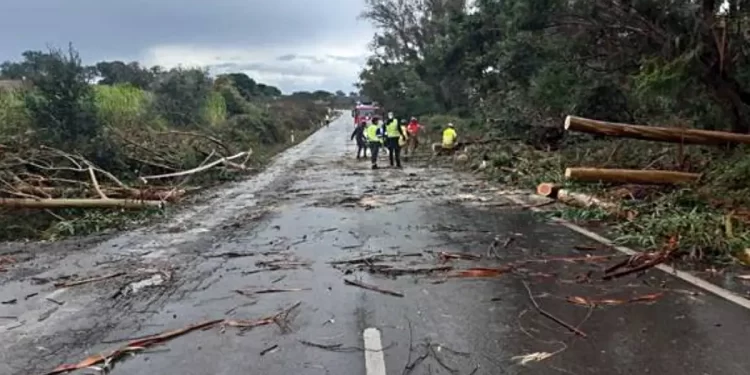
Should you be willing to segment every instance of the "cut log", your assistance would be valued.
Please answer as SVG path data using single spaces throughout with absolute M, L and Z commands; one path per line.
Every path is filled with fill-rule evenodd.
M 565 173 L 565 178 L 573 181 L 594 182 L 626 183 L 652 185 L 675 184 L 689 184 L 697 182 L 700 178 L 700 174 L 671 171 L 651 170 L 609 169 L 595 168 L 566 168 Z
M 132 209 L 161 208 L 163 205 L 162 201 L 153 201 L 145 200 L 139 201 L 135 200 L 115 199 L 33 199 L 11 198 L 0 198 L 0 207 L 13 208 L 48 209 L 73 208 L 113 208 Z
M 564 127 L 568 131 L 574 131 L 616 137 L 621 137 L 645 140 L 687 144 L 710 145 L 741 144 L 750 144 L 750 135 L 726 132 L 690 129 L 646 126 L 607 122 L 572 116 L 567 116 Z
M 142 190 L 133 188 L 107 187 L 101 187 L 102 192 L 111 198 L 116 198 L 140 200 L 162 200 L 170 202 L 176 201 L 187 193 L 185 189 L 178 189 L 176 190 L 167 188 L 149 189 Z M 69 196 L 76 196 L 87 195 L 86 192 L 90 189 L 72 188 L 42 187 L 27 185 L 13 187 L 20 193 L 40 195 L 46 198 Z
M 619 208 L 616 204 L 602 200 L 590 195 L 582 193 L 572 192 L 565 189 L 559 189 L 557 196 L 557 200 L 569 205 L 586 208 L 594 206 L 601 208 L 607 211 L 615 211 Z
M 560 188 L 561 187 L 552 183 L 540 183 L 537 188 L 537 194 L 554 199 L 557 199 Z

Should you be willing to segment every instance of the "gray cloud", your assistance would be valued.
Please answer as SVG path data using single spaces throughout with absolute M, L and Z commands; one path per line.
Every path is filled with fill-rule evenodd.
M 368 41 L 371 27 L 356 19 L 363 6 L 363 0 L 163 0 L 3 0 L 3 13 L 13 17 L 5 17 L 0 25 L 0 34 L 5 36 L 0 47 L 0 60 L 18 59 L 23 51 L 30 49 L 44 49 L 48 46 L 65 46 L 72 41 L 86 62 L 108 59 L 143 59 L 152 49 L 163 46 L 191 46 L 206 51 L 215 50 L 213 65 L 221 65 L 226 68 L 246 65 L 250 70 L 269 69 L 275 73 L 305 75 L 304 65 L 296 64 L 275 68 L 273 60 L 323 65 L 340 63 L 361 64 L 360 57 L 344 56 L 330 50 L 349 45 L 360 51 Z M 226 49 L 253 51 L 285 51 L 263 61 L 248 61 L 245 55 L 226 55 L 221 52 Z M 328 84 L 342 84 L 346 90 L 356 76 L 344 77 L 333 69 L 325 79 Z M 299 69 L 296 73 L 292 73 L 293 65 Z M 285 90 L 295 89 L 291 83 Z M 304 53 L 292 52 L 304 48 Z

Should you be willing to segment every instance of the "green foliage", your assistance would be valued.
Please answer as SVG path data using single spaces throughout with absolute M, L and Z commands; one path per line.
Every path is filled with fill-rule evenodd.
M 195 127 L 199 119 L 203 118 L 205 108 L 207 107 L 212 89 L 212 81 L 205 70 L 176 68 L 160 76 L 153 89 L 155 96 L 154 104 L 157 111 L 172 124 L 179 127 Z
M 56 50 L 47 52 L 27 51 L 20 62 L 7 62 L 0 65 L 0 149 L 0 180 L 8 182 L 0 197 L 15 196 L 13 184 L 23 184 L 18 176 L 35 186 L 40 175 L 56 188 L 55 197 L 90 197 L 89 177 L 84 168 L 88 161 L 130 186 L 141 185 L 136 177 L 193 168 L 204 162 L 210 154 L 213 159 L 252 149 L 251 166 L 260 167 L 268 158 L 291 144 L 289 133 L 294 130 L 297 143 L 319 125 L 327 112 L 327 103 L 315 103 L 320 98 L 332 98 L 331 92 L 319 91 L 296 97 L 284 96 L 278 88 L 257 82 L 241 73 L 225 75 L 213 80 L 204 70 L 147 68 L 136 63 L 100 62 L 95 67 L 82 65 L 77 52 L 71 48 L 66 53 Z M 155 213 L 81 209 L 48 211 L 32 210 L 14 210 L 0 213 L 0 227 L 8 229 L 0 235 L 0 240 L 40 237 L 50 239 L 96 232 L 109 228 L 123 228 L 140 223 Z M 244 176 L 235 169 L 215 168 L 192 176 L 190 183 L 205 187 Z M 101 186 L 111 189 L 115 183 L 103 173 L 97 173 Z M 49 146 L 86 159 L 75 163 L 66 155 L 42 146 Z M 33 160 L 33 164 L 19 163 L 19 160 Z M 167 180 L 167 184 L 177 184 L 178 180 Z
M 360 75 L 359 88 L 363 94 L 399 112 L 419 114 L 443 112 L 481 117 L 485 122 L 512 134 L 528 133 L 530 127 L 557 125 L 568 113 L 607 120 L 647 122 L 665 120 L 668 113 L 697 126 L 747 132 L 750 125 L 750 50 L 734 47 L 744 44 L 750 25 L 744 16 L 750 9 L 750 2 L 731 0 L 724 5 L 734 10 L 719 20 L 719 2 L 703 2 L 700 7 L 690 0 L 671 1 L 646 0 L 613 4 L 603 1 L 572 2 L 561 0 L 477 0 L 473 12 L 468 12 L 457 2 L 438 2 L 427 0 L 368 0 L 363 16 L 374 24 L 378 31 L 371 44 L 373 53 Z M 721 30 L 716 25 L 733 25 Z
M 226 120 L 228 112 L 226 103 L 221 93 L 213 91 L 211 91 L 208 95 L 203 111 L 203 115 L 202 117 L 207 124 L 214 126 Z
M 30 51 L 24 53 L 25 61 L 20 64 L 26 68 L 25 77 L 30 80 L 34 88 L 25 95 L 25 103 L 33 121 L 33 125 L 39 138 L 64 150 L 74 150 L 79 147 L 85 147 L 99 135 L 100 128 L 96 116 L 96 108 L 92 89 L 88 82 L 91 77 L 88 69 L 82 65 L 78 53 L 70 46 L 67 54 L 57 49 L 46 53 Z
M 155 79 L 161 68 L 156 67 L 151 69 L 147 69 L 140 66 L 138 62 L 125 63 L 121 61 L 104 61 L 96 64 L 95 68 L 97 73 L 101 78 L 98 83 L 102 85 L 109 85 L 128 84 L 144 90 L 148 89 Z
M 99 120 L 103 125 L 116 127 L 123 129 L 133 125 L 137 125 L 146 119 L 149 103 L 148 97 L 146 92 L 134 86 L 127 84 L 120 84 L 113 86 L 102 85 L 94 87 L 94 94 L 97 112 Z

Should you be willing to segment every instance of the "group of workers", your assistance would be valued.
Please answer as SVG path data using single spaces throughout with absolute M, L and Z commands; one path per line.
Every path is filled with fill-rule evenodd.
M 358 124 L 351 135 L 351 140 L 356 140 L 358 149 L 356 158 L 367 157 L 367 151 L 369 147 L 372 169 L 379 169 L 377 162 L 380 148 L 384 147 L 388 150 L 390 167 L 402 168 L 401 159 L 401 151 L 404 150 L 404 156 L 414 152 L 419 145 L 419 133 L 423 127 L 414 116 L 408 123 L 404 118 L 400 121 L 394 117 L 393 113 L 389 112 L 385 121 L 381 125 L 379 117 L 373 117 L 370 122 L 364 120 Z M 456 146 L 457 134 L 453 124 L 449 123 L 447 127 L 443 132 L 443 141 L 440 148 L 444 150 L 452 150 Z

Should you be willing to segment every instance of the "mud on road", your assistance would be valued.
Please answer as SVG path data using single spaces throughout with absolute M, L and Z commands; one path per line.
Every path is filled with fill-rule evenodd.
M 750 330 L 747 311 L 654 270 L 604 283 L 597 278 L 604 268 L 623 259 L 620 254 L 592 243 L 506 199 L 509 193 L 464 174 L 414 161 L 405 161 L 405 169 L 370 170 L 368 162 L 354 160 L 350 120 L 345 116 L 275 159 L 269 169 L 249 180 L 226 187 L 199 205 L 188 207 L 166 223 L 108 237 L 84 239 L 58 244 L 8 244 L 0 280 L 0 374 L 43 374 L 64 363 L 75 364 L 87 357 L 121 347 L 130 341 L 214 319 L 207 327 L 118 358 L 110 363 L 93 361 L 115 374 L 561 374 L 744 374 L 750 363 L 743 346 Z

